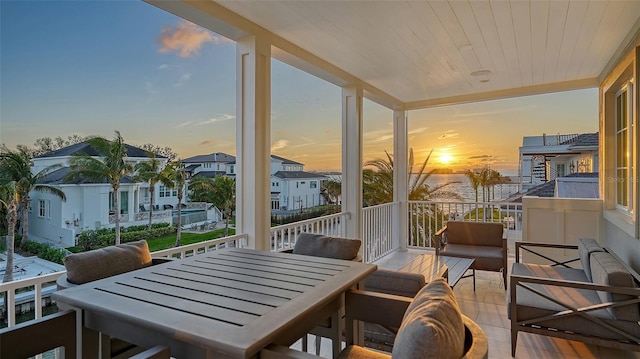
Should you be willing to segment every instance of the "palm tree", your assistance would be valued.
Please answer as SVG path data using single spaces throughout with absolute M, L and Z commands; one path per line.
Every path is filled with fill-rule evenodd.
M 15 230 L 17 219 L 17 205 L 20 200 L 18 190 L 17 192 L 15 181 L 10 182 L 0 186 L 0 204 L 7 208 L 6 219 L 8 227 L 7 239 L 6 248 L 7 246 L 5 273 L 3 279 L 4 283 L 13 281 L 13 266 L 15 238 Z
M 482 170 L 466 170 L 465 174 L 469 180 L 471 185 L 475 192 L 475 201 L 477 204 L 478 200 L 478 188 L 480 187 L 481 183 L 481 174 Z
M 15 188 L 18 193 L 20 200 L 17 204 L 20 217 L 20 227 L 22 236 L 21 245 L 28 241 L 29 226 L 28 225 L 28 209 L 30 201 L 29 193 L 32 191 L 44 192 L 52 194 L 59 197 L 64 201 L 66 197 L 63 191 L 57 187 L 41 183 L 40 182 L 52 171 L 62 166 L 58 165 L 52 165 L 40 171 L 36 174 L 32 174 L 31 167 L 31 160 L 27 151 L 12 151 L 3 146 L 0 152 L 0 177 L 4 184 L 12 180 L 15 184 Z
M 173 183 L 169 175 L 170 170 L 167 166 L 163 167 L 161 162 L 153 152 L 148 152 L 150 159 L 135 165 L 136 179 L 139 180 L 148 182 L 150 186 L 149 190 L 150 194 L 149 220 L 148 229 L 151 230 L 155 195 L 154 197 L 155 190 L 155 186 L 157 183 L 161 183 L 168 187 L 173 187 Z
M 321 191 L 327 200 L 329 202 L 333 204 L 337 204 L 339 196 L 341 195 L 341 182 L 334 179 L 330 179 L 323 182 L 322 186 Z
M 179 247 L 181 244 L 181 226 L 182 200 L 184 195 L 184 191 L 185 185 L 187 178 L 187 174 L 182 163 L 178 161 L 168 164 L 168 173 L 173 185 L 172 187 L 177 189 L 177 195 L 178 201 L 177 206 L 178 214 L 177 225 L 176 240 L 175 247 Z
M 212 178 L 200 176 L 196 176 L 191 179 L 188 187 L 191 192 L 189 196 L 192 202 L 202 202 L 213 203 L 213 198 L 212 193 L 215 187 L 214 181 Z
M 218 208 L 222 209 L 225 219 L 225 228 L 224 237 L 228 236 L 229 224 L 235 205 L 235 181 L 229 177 L 223 176 L 215 176 L 214 181 L 213 202 Z
M 70 161 L 70 173 L 66 176 L 65 181 L 82 180 L 89 180 L 95 182 L 100 182 L 107 179 L 113 190 L 115 210 L 115 230 L 116 234 L 115 245 L 120 244 L 120 184 L 122 179 L 133 172 L 133 165 L 127 162 L 127 149 L 120 133 L 115 131 L 116 135 L 113 141 L 108 140 L 102 137 L 93 137 L 85 141 L 99 154 L 100 158 L 93 157 L 84 153 L 80 153 L 73 156 Z
M 376 170 L 366 169 L 363 172 L 363 201 L 367 206 L 391 202 L 393 201 L 393 170 L 394 166 L 393 155 L 385 151 L 387 159 L 376 159 L 366 162 L 364 166 L 373 166 Z M 455 198 L 459 198 L 459 194 L 444 189 L 457 182 L 450 182 L 432 187 L 427 182 L 429 178 L 433 173 L 434 169 L 427 171 L 427 167 L 432 151 L 418 167 L 414 172 L 414 158 L 413 149 L 410 149 L 408 167 L 409 171 L 408 176 L 408 200 L 422 201 L 433 198 L 440 198 L 444 197 Z

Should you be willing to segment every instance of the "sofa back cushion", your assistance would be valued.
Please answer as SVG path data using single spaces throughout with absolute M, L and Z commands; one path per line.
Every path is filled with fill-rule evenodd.
M 65 257 L 63 261 L 67 271 L 67 280 L 74 284 L 81 284 L 123 273 L 142 268 L 151 265 L 152 260 L 147 242 L 143 240 L 139 241 L 80 253 L 72 254 Z
M 338 259 L 351 260 L 357 257 L 361 245 L 361 241 L 357 239 L 352 239 L 340 237 L 333 237 L 320 234 L 305 233 L 300 234 L 297 239 L 293 250 L 293 254 L 298 254 Z
M 502 247 L 503 243 L 503 225 L 500 223 L 478 222 L 456 221 L 450 221 L 447 223 L 446 238 L 446 242 L 454 244 L 464 244 L 478 246 L 487 246 Z
M 458 359 L 463 357 L 465 342 L 465 330 L 460 310 L 452 290 L 446 281 L 442 278 L 438 278 L 427 285 L 418 293 L 406 311 L 394 343 L 392 353 L 392 358 L 453 358 Z
M 627 287 L 637 287 L 632 275 L 620 262 L 609 253 L 605 252 L 593 252 L 591 256 L 590 264 L 592 280 L 594 284 Z M 640 321 L 640 314 L 637 303 L 633 304 L 607 309 L 615 319 L 636 322 Z M 598 291 L 598 295 L 602 302 L 615 302 L 633 299 L 633 296 L 622 294 L 614 294 L 602 291 Z
M 592 281 L 591 271 L 590 264 L 590 257 L 591 253 L 598 252 L 604 252 L 604 249 L 600 245 L 595 239 L 589 238 L 580 238 L 577 243 L 578 247 L 579 255 L 582 267 L 589 281 Z

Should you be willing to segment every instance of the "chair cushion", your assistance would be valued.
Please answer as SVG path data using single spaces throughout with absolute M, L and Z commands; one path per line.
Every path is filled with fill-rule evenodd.
M 633 277 L 629 271 L 609 253 L 603 252 L 593 252 L 591 256 L 590 264 L 593 283 L 597 284 L 626 287 L 637 287 Z M 638 303 L 607 309 L 616 319 L 636 322 L 640 320 L 640 314 L 638 310 Z M 603 302 L 614 302 L 628 300 L 634 297 L 622 294 L 614 294 L 602 291 L 598 291 L 598 295 Z
M 417 273 L 402 272 L 398 271 L 379 268 L 370 275 L 365 278 L 364 283 L 366 290 L 402 296 L 409 297 L 414 297 L 425 285 L 425 280 L 424 275 Z
M 472 268 L 480 270 L 487 270 L 498 271 L 503 268 L 505 265 L 504 253 L 502 247 L 480 246 L 473 245 L 455 244 L 448 243 L 440 252 L 440 255 L 446 256 L 470 258 L 475 259 Z
M 446 238 L 447 243 L 474 245 L 475 246 L 489 246 L 502 247 L 503 238 L 503 227 L 502 223 L 479 222 L 461 221 L 447 221 Z
M 72 254 L 65 257 L 63 261 L 67 271 L 67 280 L 72 283 L 77 284 L 81 284 L 127 272 L 151 265 L 152 261 L 147 242 L 143 240 L 139 241 L 80 253 Z
M 327 236 L 322 234 L 313 234 L 304 232 L 300 234 L 297 239 L 293 250 L 293 254 L 298 254 L 338 259 L 351 260 L 357 257 L 361 245 L 361 241 L 357 239 L 353 239 Z
M 591 253 L 598 252 L 604 252 L 604 249 L 600 246 L 598 242 L 591 238 L 580 238 L 577 243 L 578 247 L 579 255 L 582 267 L 587 277 L 590 282 L 592 279 L 590 265 L 590 257 Z
M 451 358 L 460 359 L 464 354 L 465 331 L 461 313 L 452 290 L 443 278 L 438 278 L 427 285 L 418 293 L 406 311 L 394 343 L 392 354 L 392 358 Z

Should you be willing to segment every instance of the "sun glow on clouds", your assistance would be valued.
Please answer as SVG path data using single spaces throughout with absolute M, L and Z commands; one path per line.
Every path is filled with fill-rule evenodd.
M 197 55 L 204 44 L 211 42 L 217 44 L 232 41 L 223 37 L 212 33 L 190 22 L 184 20 L 173 26 L 165 26 L 162 30 L 161 34 L 158 40 L 160 47 L 159 52 L 164 53 L 177 52 L 179 56 L 185 58 Z
M 271 151 L 272 153 L 276 151 L 284 148 L 287 147 L 289 141 L 287 140 L 278 140 L 273 143 L 271 147 Z

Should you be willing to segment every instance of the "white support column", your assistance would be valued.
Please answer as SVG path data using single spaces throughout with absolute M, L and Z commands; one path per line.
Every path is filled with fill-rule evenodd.
M 408 136 L 407 115 L 406 111 L 394 110 L 393 114 L 394 148 L 394 180 L 393 199 L 396 204 L 396 209 L 393 213 L 393 232 L 398 237 L 393 237 L 393 248 L 398 248 L 401 250 L 406 250 L 408 241 L 408 228 L 409 224 L 408 207 Z
M 342 90 L 342 191 L 342 211 L 350 214 L 345 227 L 345 236 L 355 238 L 362 238 L 362 183 L 363 149 L 362 111 L 363 97 L 363 92 L 362 88 L 352 87 L 344 87 Z
M 262 38 L 248 37 L 237 42 L 236 59 L 236 85 L 237 89 L 236 120 L 236 198 L 236 233 L 248 234 L 248 247 L 266 251 L 270 249 L 270 133 L 271 48 L 270 44 Z

